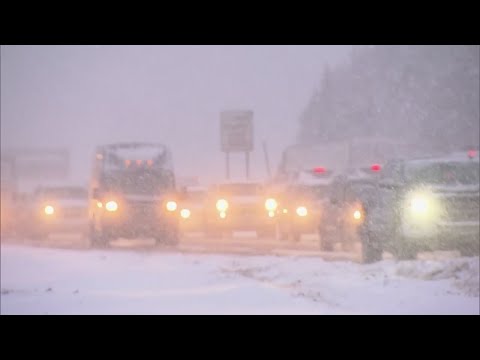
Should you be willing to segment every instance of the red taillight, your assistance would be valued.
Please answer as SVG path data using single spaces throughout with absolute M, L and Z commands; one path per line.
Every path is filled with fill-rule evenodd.
M 477 154 L 478 153 L 474 150 L 469 150 L 468 153 L 467 152 L 469 158 L 474 158 Z
M 373 164 L 372 166 L 371 164 L 371 171 L 376 172 L 380 171 L 381 169 L 381 165 L 377 164 Z
M 125 160 L 125 166 L 128 167 L 130 166 L 131 162 L 130 160 Z
M 139 166 L 142 164 L 142 160 L 136 160 L 136 164 Z
M 322 174 L 326 172 L 326 169 L 323 167 L 318 167 L 314 168 L 313 172 L 317 174 Z

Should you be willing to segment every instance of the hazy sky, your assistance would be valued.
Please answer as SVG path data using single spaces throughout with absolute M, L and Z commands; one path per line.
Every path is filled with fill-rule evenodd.
M 314 89 L 319 83 L 324 65 L 346 61 L 350 46 L 1 46 L 1 146 L 70 146 L 72 157 L 72 174 L 77 182 L 86 182 L 89 175 L 91 158 L 95 145 L 120 141 L 153 141 L 167 144 L 172 148 L 177 176 L 199 176 L 203 180 L 223 179 L 225 159 L 219 144 L 219 112 L 228 109 L 250 109 L 254 111 L 255 152 L 251 155 L 253 176 L 262 178 L 266 175 L 261 140 L 267 140 L 273 169 L 277 166 L 282 150 L 295 141 L 299 117 Z M 243 154 L 232 155 L 232 174 L 243 176 Z

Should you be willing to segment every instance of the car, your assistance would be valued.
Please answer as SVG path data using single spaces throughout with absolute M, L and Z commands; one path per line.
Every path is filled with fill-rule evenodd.
M 375 199 L 378 179 L 381 172 L 381 165 L 376 163 L 368 167 L 348 169 L 345 173 L 335 177 L 331 185 L 329 195 L 329 201 L 325 202 L 318 229 L 320 241 L 320 249 L 323 251 L 332 251 L 335 243 L 341 243 L 343 250 L 352 251 L 356 243 L 362 243 L 362 245 L 368 242 L 364 229 L 366 213 Z M 361 249 L 368 249 L 367 244 Z
M 36 239 L 46 239 L 50 234 L 61 233 L 79 233 L 87 237 L 88 225 L 88 193 L 87 188 L 82 186 L 62 185 L 41 186 L 36 189 L 28 205 L 23 202 L 24 209 L 28 212 L 28 217 L 31 224 L 23 224 L 30 236 Z
M 186 186 L 182 188 L 179 204 L 179 213 L 180 217 L 179 222 L 179 227 L 182 232 L 200 231 L 204 232 L 206 229 L 206 211 L 208 191 L 208 187 L 198 186 Z
M 278 205 L 276 200 L 271 196 L 269 196 L 268 190 L 262 182 L 251 180 L 249 181 L 230 181 L 214 185 L 210 188 L 209 193 L 207 207 L 207 235 L 211 237 L 227 236 L 238 230 L 249 230 L 256 231 L 258 237 L 264 237 L 273 236 L 275 232 L 275 217 Z
M 335 171 L 327 169 L 323 167 L 315 167 L 314 169 L 301 171 L 287 184 L 281 194 L 277 195 L 279 203 L 279 209 L 277 218 L 278 228 L 278 236 L 279 240 L 288 240 L 298 242 L 303 234 L 317 234 L 319 223 L 324 206 L 328 199 L 329 188 L 335 176 Z
M 466 152 L 456 152 L 446 156 L 391 161 L 385 165 L 383 173 L 379 181 L 378 201 L 368 212 L 367 230 L 371 237 L 371 246 L 392 252 L 398 259 L 414 259 L 419 251 L 444 250 L 459 250 L 462 255 L 479 255 L 479 162 L 477 150 L 470 150 Z M 378 256 L 369 260 L 379 260 Z

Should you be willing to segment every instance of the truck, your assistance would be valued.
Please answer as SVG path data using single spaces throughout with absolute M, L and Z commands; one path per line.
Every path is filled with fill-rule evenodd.
M 97 147 L 93 159 L 93 166 L 89 192 L 89 233 L 92 247 L 107 247 L 112 239 L 123 238 L 131 239 L 136 238 L 153 237 L 158 245 L 177 245 L 179 236 L 178 227 L 178 195 L 176 191 L 172 154 L 168 147 L 159 143 L 145 143 L 131 142 L 110 144 Z
M 464 256 L 478 256 L 480 250 L 479 231 L 480 227 L 479 216 L 480 207 L 479 192 L 479 164 L 478 149 L 465 152 L 458 151 L 448 155 L 406 160 L 395 160 L 388 162 L 378 183 L 379 189 L 375 201 L 367 215 L 366 227 L 369 241 L 365 244 L 364 261 L 371 262 L 381 260 L 381 254 L 383 250 L 389 251 L 399 259 L 414 259 L 419 251 L 458 250 Z

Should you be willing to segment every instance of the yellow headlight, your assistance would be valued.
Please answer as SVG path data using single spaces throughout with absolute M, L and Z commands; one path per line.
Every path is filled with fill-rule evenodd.
M 189 218 L 191 214 L 190 210 L 188 209 L 182 209 L 180 212 L 180 216 L 185 219 Z
M 46 215 L 50 215 L 54 214 L 55 211 L 53 206 L 49 205 L 47 205 L 46 207 L 45 205 L 44 211 Z
M 168 201 L 166 204 L 166 209 L 171 212 L 175 211 L 177 208 L 177 203 L 174 201 Z
M 278 205 L 277 201 L 275 199 L 271 198 L 270 198 L 265 201 L 265 207 L 267 211 L 275 211 L 277 209 Z
M 306 207 L 302 206 L 298 207 L 297 206 L 296 212 L 298 216 L 303 217 L 307 216 L 308 212 Z
M 418 214 L 424 214 L 427 212 L 428 208 L 428 203 L 427 199 L 421 196 L 417 196 L 412 199 L 410 204 L 411 206 L 412 211 Z
M 105 209 L 110 212 L 114 212 L 118 210 L 118 205 L 115 201 L 111 200 L 112 201 L 108 201 L 105 205 Z
M 354 219 L 357 220 L 361 219 L 362 215 L 361 211 L 359 210 L 355 210 L 353 214 Z
M 225 212 L 228 208 L 229 204 L 228 203 L 225 199 L 219 199 L 216 203 L 216 207 L 219 212 Z

